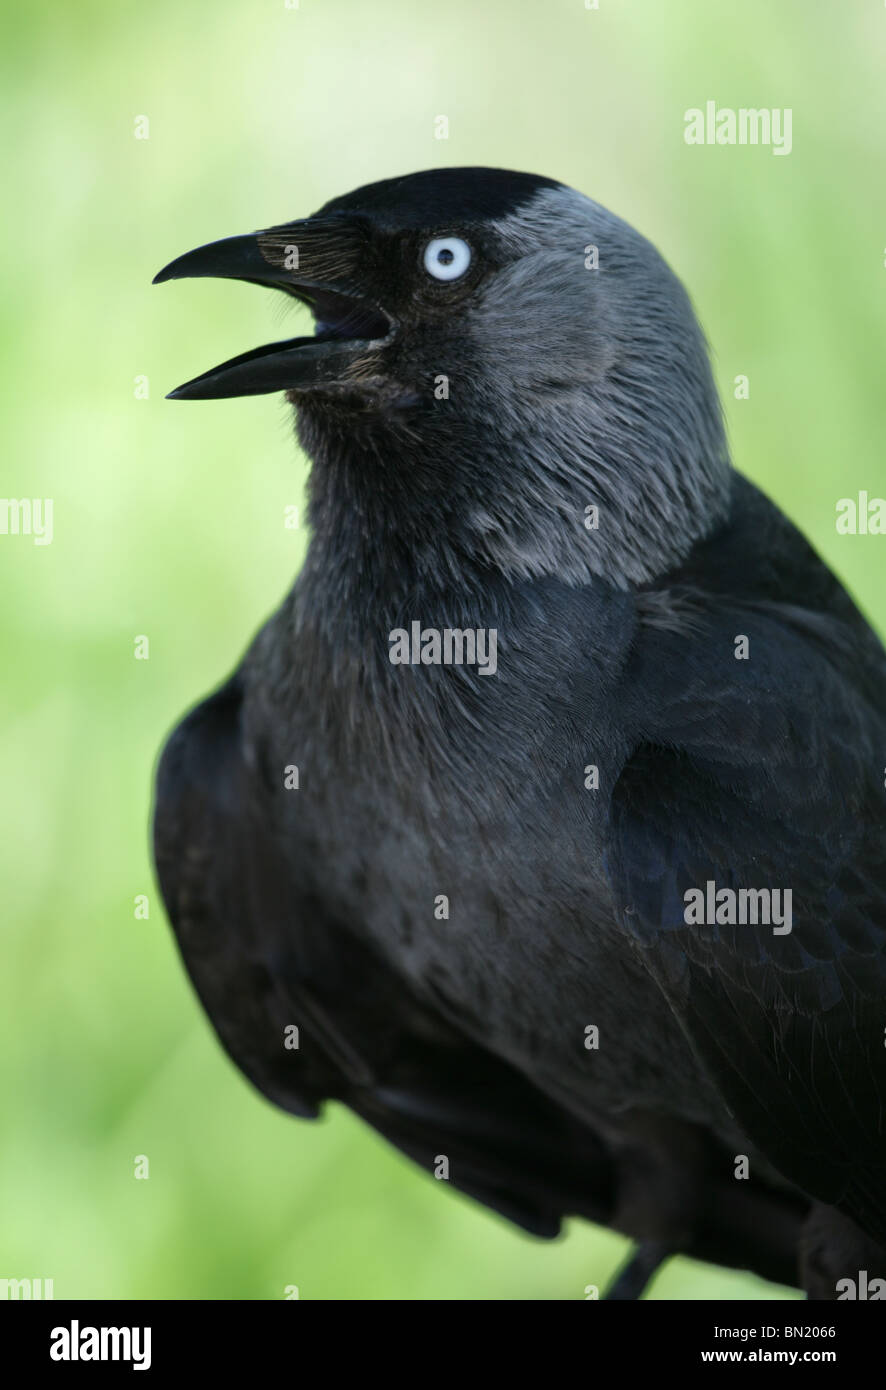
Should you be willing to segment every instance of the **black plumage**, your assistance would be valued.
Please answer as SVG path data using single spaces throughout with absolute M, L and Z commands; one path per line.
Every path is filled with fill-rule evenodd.
M 446 1155 L 452 1182 L 535 1233 L 551 1236 L 570 1212 L 612 1225 L 644 1243 L 616 1296 L 634 1296 L 656 1261 L 678 1250 L 835 1296 L 837 1279 L 884 1271 L 885 1220 L 886 654 L 838 582 L 777 508 L 731 468 L 703 340 L 683 289 L 646 240 L 603 209 L 553 181 L 490 170 L 440 170 L 378 184 L 327 205 L 316 217 L 190 252 L 158 276 L 224 275 L 278 287 L 313 306 L 318 334 L 241 355 L 172 394 L 191 399 L 287 389 L 311 460 L 311 547 L 295 588 L 255 640 L 236 675 L 173 733 L 158 772 L 155 835 L 159 880 L 187 967 L 225 1048 L 263 1093 L 297 1115 L 339 1098 L 428 1170 Z M 713 880 L 719 888 L 792 890 L 792 930 L 777 935 L 767 923 L 687 925 L 684 894 Z M 472 664 L 391 664 L 391 633 L 420 629 L 496 633 L 495 670 Z M 429 242 L 446 254 L 428 269 Z

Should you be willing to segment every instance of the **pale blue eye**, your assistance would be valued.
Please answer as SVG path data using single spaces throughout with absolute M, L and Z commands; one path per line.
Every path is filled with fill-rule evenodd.
M 469 267 L 472 255 L 470 246 L 462 239 L 454 237 L 432 239 L 424 249 L 423 260 L 424 267 L 431 276 L 442 281 L 450 281 L 461 277 Z

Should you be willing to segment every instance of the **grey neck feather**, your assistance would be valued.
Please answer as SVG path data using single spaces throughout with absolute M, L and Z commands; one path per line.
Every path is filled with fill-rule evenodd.
M 311 513 L 314 535 L 301 586 L 311 602 L 371 603 L 383 595 L 395 604 L 423 581 L 480 590 L 490 567 L 510 582 L 552 575 L 576 587 L 598 579 L 619 590 L 649 583 L 677 564 L 728 515 L 730 468 L 722 417 L 703 336 L 683 287 L 648 241 L 614 215 L 570 189 L 546 189 L 493 230 L 508 262 L 482 286 L 459 322 L 456 409 L 370 415 L 343 428 L 326 413 L 303 412 L 298 431 L 312 458 Z M 597 247 L 598 269 L 585 267 L 588 246 Z

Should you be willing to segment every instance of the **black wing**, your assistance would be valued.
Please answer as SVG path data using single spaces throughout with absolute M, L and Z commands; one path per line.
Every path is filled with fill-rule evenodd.
M 555 1236 L 564 1210 L 583 1210 L 590 1218 L 604 1221 L 611 1202 L 609 1159 L 601 1145 L 508 1066 L 456 1034 L 449 1024 L 412 1000 L 406 980 L 394 974 L 351 930 L 331 918 L 323 903 L 304 897 L 266 822 L 264 807 L 269 800 L 241 754 L 241 694 L 236 679 L 191 713 L 170 739 L 158 771 L 155 823 L 155 855 L 162 892 L 187 970 L 221 1041 L 236 1064 L 269 1099 L 297 1115 L 313 1118 L 327 1098 L 344 1102 L 431 1172 L 440 1153 L 449 1158 L 450 1181 L 538 1235 Z M 284 1047 L 285 1029 L 297 1026 L 299 1048 Z
M 172 736 L 159 766 L 155 817 L 155 854 L 162 891 L 187 970 L 221 1041 L 236 1064 L 269 1099 L 299 1116 L 314 1117 L 325 1099 L 342 1101 L 430 1173 L 441 1153 L 448 1157 L 451 1183 L 536 1235 L 553 1237 L 567 1213 L 610 1225 L 616 1215 L 618 1172 L 610 1153 L 592 1129 L 568 1115 L 513 1068 L 467 1039 L 411 993 L 408 983 L 373 953 L 350 926 L 334 920 L 323 903 L 305 898 L 267 820 L 271 796 L 244 751 L 241 733 L 242 697 L 237 678 L 189 715 Z M 805 1206 L 756 1182 L 738 1194 L 734 1183 L 708 1192 L 709 1218 L 683 1249 L 701 1259 L 753 1269 L 764 1277 L 792 1283 L 796 1278 L 796 1242 Z M 299 1027 L 299 1049 L 284 1048 L 284 1029 Z M 630 1213 L 618 1213 L 619 1228 L 638 1238 L 645 1232 L 631 1228 Z
M 623 922 L 744 1131 L 786 1177 L 811 1196 L 842 1209 L 875 1239 L 886 1244 L 886 756 L 885 688 L 871 677 L 869 631 L 860 643 L 841 617 L 770 602 L 741 604 L 683 596 L 688 623 L 645 628 L 627 672 L 635 748 L 613 792 L 609 870 Z M 709 880 L 719 889 L 792 890 L 792 931 L 781 935 L 763 923 L 686 925 L 686 890 L 705 890 Z M 736 660 L 736 637 L 748 638 L 748 660 Z

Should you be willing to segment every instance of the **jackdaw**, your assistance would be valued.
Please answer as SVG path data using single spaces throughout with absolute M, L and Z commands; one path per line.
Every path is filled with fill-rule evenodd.
M 284 391 L 296 410 L 298 438 L 310 459 L 310 545 L 298 580 L 229 680 L 181 722 L 163 751 L 156 786 L 155 855 L 163 897 L 195 988 L 228 1054 L 265 1096 L 294 1114 L 312 1118 L 326 1099 L 340 1100 L 423 1166 L 539 1236 L 553 1236 L 568 1213 L 606 1223 L 641 1242 L 612 1296 L 636 1297 L 662 1258 L 679 1251 L 802 1286 L 812 1298 L 837 1298 L 860 1271 L 886 1276 L 886 962 L 886 653 L 838 581 L 781 511 L 732 468 L 704 340 L 684 289 L 650 243 L 603 207 L 552 179 L 487 168 L 449 168 L 385 180 L 329 202 L 315 216 L 206 245 L 168 264 L 156 280 L 215 275 L 273 287 L 311 307 L 317 332 L 243 353 L 171 392 L 172 399 L 209 399 Z

